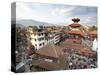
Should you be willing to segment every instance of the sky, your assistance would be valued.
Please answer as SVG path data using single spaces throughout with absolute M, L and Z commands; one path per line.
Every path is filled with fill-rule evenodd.
M 37 21 L 46 22 L 54 24 L 69 24 L 73 23 L 72 20 L 72 18 L 80 18 L 80 22 L 81 24 L 90 25 L 97 25 L 97 7 L 83 6 L 72 5 L 58 4 L 53 4 L 39 3 L 35 3 L 21 2 L 17 2 L 16 5 L 16 20 L 27 19 L 35 20 Z

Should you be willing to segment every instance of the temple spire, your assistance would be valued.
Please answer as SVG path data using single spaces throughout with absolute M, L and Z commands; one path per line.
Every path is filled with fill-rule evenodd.
M 78 18 L 73 18 L 72 21 L 75 23 L 77 23 L 81 20 Z

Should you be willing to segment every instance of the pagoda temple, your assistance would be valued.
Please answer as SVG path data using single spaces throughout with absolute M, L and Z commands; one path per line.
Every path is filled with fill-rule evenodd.
M 80 19 L 78 18 L 73 18 L 72 21 L 75 22 L 71 24 L 67 27 L 69 27 L 69 31 L 67 31 L 67 33 L 69 36 L 69 40 L 73 41 L 71 42 L 76 42 L 81 43 L 81 38 L 85 35 L 85 31 L 84 27 L 80 24 L 79 23 Z

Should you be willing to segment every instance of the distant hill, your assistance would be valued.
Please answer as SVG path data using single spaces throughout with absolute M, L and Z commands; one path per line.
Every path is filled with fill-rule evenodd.
M 44 22 L 37 21 L 29 19 L 28 20 L 26 19 L 22 19 L 24 20 L 19 20 L 15 22 L 18 24 L 19 24 L 23 25 L 27 27 L 28 26 L 38 26 L 42 25 L 46 26 L 47 25 L 51 25 L 51 24 Z
M 16 24 L 16 28 L 17 27 L 25 28 L 25 26 L 21 24 Z
M 25 26 L 21 24 L 17 23 L 15 22 L 17 21 L 12 20 L 11 23 L 11 25 L 13 25 L 17 27 L 25 28 Z

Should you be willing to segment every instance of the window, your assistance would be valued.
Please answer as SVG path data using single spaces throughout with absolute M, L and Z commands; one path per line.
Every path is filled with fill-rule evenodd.
M 28 39 L 33 40 L 31 38 Z
M 44 38 L 41 39 L 44 40 Z
M 76 38 L 77 39 L 80 37 L 77 35 Z
M 44 46 L 44 41 L 43 44 Z
M 37 39 L 40 41 L 41 41 L 41 38 Z
M 37 44 L 34 45 L 37 46 Z
M 38 35 L 41 36 L 40 32 Z
M 34 39 L 35 41 L 37 40 L 35 39 Z
M 40 47 L 42 44 L 39 44 Z
M 44 38 L 40 38 L 38 39 L 39 41 L 44 40 Z
M 42 35 L 43 37 L 43 32 Z

